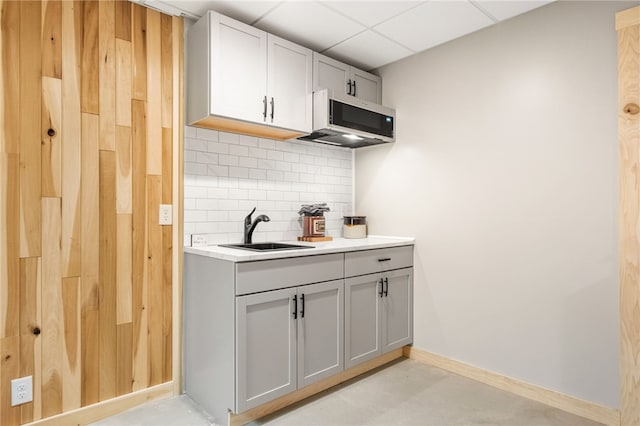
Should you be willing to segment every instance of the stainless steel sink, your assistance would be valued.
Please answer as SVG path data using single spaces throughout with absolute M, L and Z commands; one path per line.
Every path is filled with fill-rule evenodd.
M 284 250 L 303 249 L 314 248 L 314 246 L 292 244 L 284 243 L 264 242 L 262 243 L 254 243 L 244 244 L 240 243 L 236 244 L 222 244 L 218 246 L 222 247 L 233 248 L 245 250 L 264 252 L 265 251 L 277 251 Z

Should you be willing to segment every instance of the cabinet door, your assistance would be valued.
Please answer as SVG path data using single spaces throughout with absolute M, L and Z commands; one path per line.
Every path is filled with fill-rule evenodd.
M 312 131 L 312 51 L 299 45 L 269 34 L 268 39 L 268 83 L 267 88 L 269 104 L 267 122 L 279 127 L 307 132 Z
M 379 305 L 382 299 L 380 293 L 381 287 L 378 273 L 363 276 L 345 279 L 345 368 L 349 368 L 375 357 L 381 354 L 380 329 L 380 312 Z
M 264 122 L 264 98 L 267 93 L 267 33 L 238 21 L 216 13 L 211 13 L 210 35 L 211 61 L 210 67 L 211 77 L 211 86 L 210 101 L 212 114 L 241 119 L 253 122 Z
M 348 65 L 318 53 L 313 53 L 313 91 L 317 91 L 325 89 L 330 89 L 339 94 L 348 94 L 348 87 L 351 79 L 350 72 L 351 67 Z
M 296 321 L 293 317 L 293 300 L 296 290 L 292 288 L 236 297 L 236 392 L 238 413 L 295 390 L 297 385 L 296 380 Z
M 352 79 L 355 83 L 355 96 L 360 99 L 370 102 L 380 104 L 382 103 L 381 94 L 382 93 L 381 86 L 381 78 L 372 74 L 352 67 Z
M 297 326 L 298 344 L 298 388 L 305 386 L 342 371 L 344 366 L 343 359 L 344 301 L 343 297 L 344 283 L 341 279 L 328 282 L 298 287 L 298 322 Z
M 413 342 L 413 268 L 407 268 L 385 273 L 383 277 L 385 293 L 383 298 L 381 299 L 382 317 L 381 337 L 382 341 L 382 352 L 385 353 Z

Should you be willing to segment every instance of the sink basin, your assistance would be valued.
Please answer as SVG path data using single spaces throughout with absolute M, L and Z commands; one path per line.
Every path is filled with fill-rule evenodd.
M 277 251 L 282 250 L 303 249 L 314 248 L 313 246 L 282 243 L 265 242 L 263 243 L 256 243 L 244 244 L 240 243 L 236 244 L 222 244 L 218 246 L 222 247 L 233 248 L 245 250 L 265 252 L 263 251 Z

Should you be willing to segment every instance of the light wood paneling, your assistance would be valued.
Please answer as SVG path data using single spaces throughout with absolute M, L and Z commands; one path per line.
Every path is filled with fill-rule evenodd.
M 62 224 L 62 211 L 60 198 L 42 198 L 43 222 L 43 232 L 42 281 L 42 350 L 45 355 L 42 359 L 42 415 L 46 417 L 62 412 L 62 379 L 63 375 L 62 366 L 62 360 L 64 349 L 64 319 L 62 289 L 62 259 L 61 246 Z
M 117 325 L 117 366 L 116 389 L 117 395 L 122 395 L 130 393 L 132 390 L 132 353 L 131 349 L 132 345 L 132 322 L 120 324 Z
M 100 327 L 99 331 L 100 339 L 100 400 L 111 399 L 116 396 L 116 276 L 116 237 L 117 233 L 116 214 L 116 199 L 115 195 L 116 181 L 115 153 L 111 151 L 100 151 L 100 185 L 99 258 L 99 287 Z
M 15 58 L 19 58 L 20 46 L 20 2 L 3 0 L 0 4 L 1 9 L 0 22 L 0 59 L 1 63 L 0 70 L 0 81 L 2 85 L 2 98 L 0 102 L 0 152 L 19 154 L 20 108 L 20 61 Z
M 116 1 L 115 34 L 115 38 L 127 41 L 131 41 L 131 5 L 126 1 Z
M 62 38 L 63 52 L 62 66 L 64 78 L 62 80 L 62 131 L 59 137 L 61 141 L 62 163 L 62 236 L 63 272 L 65 277 L 80 276 L 81 256 L 80 234 L 81 226 L 81 199 L 80 195 L 81 177 L 81 137 L 82 133 L 81 110 L 81 81 L 85 81 L 83 70 L 79 66 L 84 65 L 81 59 L 82 27 L 79 20 L 82 12 L 90 11 L 90 7 L 85 9 L 75 2 L 62 2 L 62 17 L 63 23 Z
M 133 322 L 132 307 L 132 215 L 128 214 L 117 214 L 117 249 L 116 253 L 117 281 L 117 324 L 120 325 Z
M 133 192 L 132 237 L 132 284 L 134 364 L 133 373 L 133 390 L 139 390 L 148 386 L 149 373 L 147 327 L 148 320 L 147 299 L 147 285 L 148 277 L 146 269 L 147 263 L 147 253 L 146 249 L 147 231 L 146 222 L 147 218 L 146 211 L 146 133 L 145 107 L 144 102 L 137 100 L 132 100 L 132 180 Z
M 77 1 L 0 1 L 0 253 L 0 425 L 7 426 L 42 420 L 46 424 L 66 424 L 67 419 L 97 419 L 105 413 L 169 393 L 174 385 L 170 383 L 150 388 L 150 384 L 168 382 L 180 368 L 174 362 L 175 299 L 178 294 L 175 245 L 180 241 L 173 226 L 158 226 L 158 204 L 175 204 L 176 166 L 172 162 L 181 148 L 181 112 L 179 106 L 183 48 L 182 18 L 170 18 L 127 1 Z M 10 380 L 27 375 L 33 376 L 34 401 L 17 407 L 10 407 Z M 149 99 L 147 87 L 154 89 Z
M 58 79 L 62 78 L 62 5 L 60 0 L 47 0 L 42 2 L 42 15 L 43 19 L 42 38 L 42 76 L 52 77 Z
M 151 175 L 147 176 L 147 198 L 149 215 L 147 219 L 148 227 L 147 253 L 148 289 L 149 298 L 148 300 L 149 324 L 163 324 L 163 259 L 162 228 L 158 223 L 158 215 L 153 213 L 158 212 L 162 194 L 162 184 L 160 176 Z M 163 327 L 149 328 L 149 355 L 150 371 L 149 384 L 154 385 L 162 383 L 163 369 Z
M 131 42 L 119 39 L 115 39 L 116 53 L 116 104 L 115 108 L 116 112 L 116 124 L 122 126 L 131 126 L 131 120 L 132 77 L 132 57 Z M 122 2 L 118 2 L 120 5 Z
M 1 386 L 0 393 L 0 402 L 2 405 L 2 410 L 0 410 L 0 424 L 5 425 L 15 425 L 20 424 L 21 418 L 21 411 L 20 407 L 11 407 L 10 381 L 19 376 L 20 354 L 20 336 L 13 336 L 0 338 L 0 382 Z
M 60 79 L 48 77 L 43 77 L 42 82 L 42 119 L 41 130 L 42 144 L 41 149 L 42 173 L 41 180 L 42 196 L 49 197 L 62 197 L 62 177 L 61 143 L 62 119 L 61 115 L 62 107 L 62 84 Z
M 41 417 L 41 382 L 40 378 L 41 354 L 41 339 L 33 332 L 41 323 L 41 257 L 20 259 L 20 372 L 19 377 L 33 376 L 33 402 L 21 407 L 21 423 L 29 422 Z
M 640 239 L 637 232 L 637 224 L 640 219 L 640 191 L 637 183 L 640 178 L 640 151 L 637 146 L 640 139 L 640 117 L 635 110 L 640 104 L 640 6 L 616 14 L 616 27 L 618 31 L 618 134 L 620 186 L 619 195 L 620 267 L 620 329 L 621 413 L 621 425 L 640 425 Z
M 173 78 L 174 74 L 173 63 L 173 33 L 172 29 L 173 23 L 173 18 L 167 15 L 161 15 L 161 22 L 161 100 L 162 128 L 171 128 L 173 117 Z
M 69 411 L 81 407 L 81 362 L 80 351 L 81 338 L 80 324 L 81 320 L 80 295 L 80 277 L 72 277 L 62 279 L 62 292 L 63 314 L 64 321 L 62 326 L 64 344 L 62 378 L 63 384 L 62 405 L 63 411 Z
M 132 98 L 138 100 L 146 100 L 147 88 L 146 84 L 147 82 L 147 54 L 146 50 L 147 20 L 147 13 L 144 7 L 134 4 L 132 8 L 132 49 L 133 55 Z
M 20 229 L 21 233 L 20 252 L 20 257 L 27 257 L 40 256 L 41 250 L 41 153 L 40 140 L 42 80 L 41 69 L 41 44 L 40 31 L 32 31 L 33 27 L 39 29 L 41 25 L 41 3 L 33 1 L 21 1 L 20 6 L 20 79 L 20 192 Z
M 160 13 L 147 8 L 147 31 L 146 35 L 147 49 L 147 100 L 146 104 L 147 108 L 147 173 L 150 175 L 162 175 L 162 123 L 161 68 L 162 64 L 161 57 L 161 38 L 160 33 L 161 29 L 160 18 Z
M 15 185 L 19 180 L 19 160 L 17 154 L 0 153 L 0 338 L 19 336 L 19 324 L 17 320 L 20 312 L 18 283 L 19 275 L 19 218 L 16 207 L 19 202 L 19 188 Z
M 117 126 L 117 132 L 116 155 L 117 160 L 116 167 L 116 182 L 117 188 L 116 192 L 117 214 L 132 214 L 132 162 L 131 139 L 131 131 L 130 127 L 121 126 Z
M 99 380 L 100 376 L 99 367 L 99 335 L 97 331 L 99 327 L 99 243 L 98 239 L 99 229 L 99 117 L 93 114 L 83 113 L 82 120 L 81 175 L 82 179 L 82 194 L 83 204 L 81 224 L 82 247 L 81 268 L 81 348 L 82 370 L 81 404 L 85 406 L 99 401 Z
M 100 110 L 99 99 L 99 85 L 100 67 L 99 44 L 99 3 L 94 1 L 87 1 L 82 3 L 83 7 L 82 57 L 81 102 L 82 112 L 99 114 Z M 65 50 L 63 57 L 71 53 Z M 63 25 L 63 32 L 66 28 Z M 63 70 L 63 75 L 66 75 Z
M 99 71 L 99 97 L 100 119 L 100 149 L 114 151 L 116 134 L 115 128 L 116 104 L 116 55 L 115 32 L 115 3 L 111 0 L 101 0 L 99 3 L 99 29 L 98 33 L 100 66 Z
M 173 153 L 172 160 L 173 164 L 172 183 L 175 188 L 173 192 L 173 223 L 172 230 L 173 234 L 172 263 L 172 295 L 173 299 L 171 316 L 172 320 L 172 371 L 173 387 L 175 395 L 181 393 L 183 388 L 182 383 L 182 302 L 183 232 L 183 174 L 183 121 L 184 101 L 183 90 L 184 84 L 182 71 L 184 63 L 184 51 L 182 47 L 184 43 L 184 20 L 174 16 L 172 20 L 173 54 L 173 69 L 174 73 L 173 82 L 173 108 L 172 137 Z

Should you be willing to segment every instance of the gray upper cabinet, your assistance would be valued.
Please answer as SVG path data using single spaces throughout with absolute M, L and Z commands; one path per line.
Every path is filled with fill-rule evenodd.
M 274 127 L 305 133 L 310 132 L 312 125 L 312 50 L 282 39 L 213 11 L 210 11 L 189 29 L 187 37 L 187 98 L 186 107 L 188 124 L 252 134 L 259 133 L 259 128 Z M 264 134 L 274 137 L 288 135 L 292 132 Z
M 381 78 L 375 75 L 356 68 L 316 52 L 313 52 L 313 92 L 327 88 L 337 92 L 353 96 L 366 101 L 381 104 L 382 92 Z

